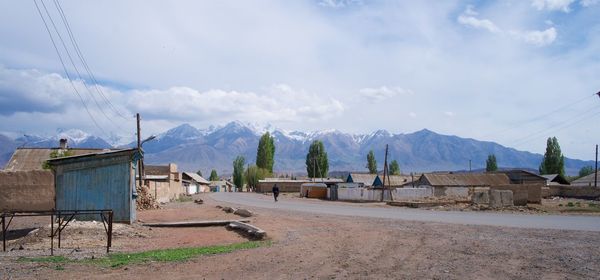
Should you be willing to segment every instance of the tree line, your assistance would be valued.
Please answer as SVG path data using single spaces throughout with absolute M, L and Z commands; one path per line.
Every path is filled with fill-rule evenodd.
M 258 144 L 255 164 L 246 166 L 246 160 L 242 155 L 237 156 L 233 162 L 233 184 L 239 187 L 246 184 L 250 190 L 254 190 L 257 186 L 259 181 L 271 176 L 273 176 L 274 157 L 276 148 L 274 138 L 268 131 L 261 136 Z M 318 140 L 314 140 L 310 145 L 305 160 L 306 170 L 309 178 L 324 178 L 328 176 L 329 166 L 328 156 L 322 141 Z M 538 171 L 540 175 L 553 174 L 565 175 L 564 162 L 564 156 L 561 151 L 560 146 L 556 137 L 551 137 L 547 139 L 546 150 Z M 367 155 L 367 163 L 365 167 L 368 169 L 370 174 L 377 174 L 378 170 L 376 161 L 374 151 L 370 150 Z M 486 160 L 486 172 L 493 172 L 498 170 L 498 163 L 495 154 L 489 154 Z M 389 169 L 390 175 L 401 175 L 400 168 L 398 161 L 394 159 L 390 164 Z M 585 176 L 593 173 L 594 169 L 590 166 L 584 166 L 579 172 L 579 177 Z M 219 179 L 216 170 L 212 169 L 209 180 L 214 181 Z M 202 177 L 201 171 L 196 172 Z

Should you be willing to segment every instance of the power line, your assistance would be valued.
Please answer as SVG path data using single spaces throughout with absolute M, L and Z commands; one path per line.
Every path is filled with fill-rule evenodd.
M 521 122 L 520 121 L 518 125 L 515 125 L 497 132 L 483 136 L 485 138 L 495 135 L 503 133 L 514 130 L 527 124 L 540 120 L 565 109 L 572 106 L 582 102 L 585 101 L 591 97 L 595 96 L 597 94 L 593 94 L 591 95 L 587 95 L 579 99 L 567 104 L 560 107 L 554 110 L 525 121 Z
M 550 132 L 557 132 L 574 125 L 588 118 L 590 118 L 600 114 L 600 111 L 594 111 L 598 108 L 595 105 L 581 114 L 579 114 L 566 120 L 560 124 L 552 127 L 543 129 L 535 132 L 517 140 L 513 146 L 519 146 L 529 142 L 537 138 L 541 134 L 546 134 Z
M 37 10 L 43 22 L 47 32 L 49 35 L 53 46 L 58 56 L 66 76 L 68 79 L 76 94 L 79 98 L 81 102 L 87 113 L 95 125 L 106 135 L 108 135 L 104 129 L 100 126 L 91 113 L 88 107 L 75 85 L 71 78 L 63 59 L 52 35 L 52 34 L 36 0 L 33 0 Z M 43 4 L 43 0 L 40 0 L 42 3 Z
M 54 0 L 55 7 L 56 7 L 60 15 L 68 33 L 71 41 L 75 49 L 77 54 L 81 61 L 89 77 L 93 83 L 94 87 L 104 100 L 114 112 L 125 120 L 130 120 L 122 114 L 112 103 L 106 96 L 98 85 L 99 84 L 96 79 L 84 56 L 79 47 L 76 39 L 71 29 L 66 16 L 60 4 L 59 0 Z
M 77 75 L 82 82 L 88 93 L 102 114 L 114 125 L 119 129 L 122 130 L 122 128 L 108 116 L 88 86 L 85 82 L 74 61 L 58 29 L 43 0 L 40 0 L 45 11 L 64 49 Z

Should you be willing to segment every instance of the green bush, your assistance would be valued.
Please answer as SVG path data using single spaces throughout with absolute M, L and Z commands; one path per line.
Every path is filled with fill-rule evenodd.
M 574 206 L 573 202 L 568 202 L 567 205 L 567 207 L 574 207 Z

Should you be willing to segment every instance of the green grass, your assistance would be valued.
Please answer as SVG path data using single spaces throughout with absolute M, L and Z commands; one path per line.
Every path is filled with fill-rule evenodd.
M 174 201 L 179 202 L 188 202 L 193 201 L 193 198 L 190 196 L 185 195 L 181 195 Z
M 150 262 L 154 261 L 159 262 L 163 262 L 184 261 L 196 256 L 203 255 L 208 255 L 228 253 L 238 250 L 258 248 L 264 246 L 269 246 L 271 242 L 265 241 L 251 241 L 229 245 L 188 248 L 180 248 L 148 251 L 144 252 L 130 253 L 113 253 L 104 258 L 77 260 L 73 260 L 60 256 L 33 258 L 20 258 L 19 261 L 30 262 L 61 263 L 80 263 L 105 266 L 114 267 L 119 267 L 132 264 L 136 264 Z
M 572 212 L 589 213 L 600 213 L 600 208 L 593 207 L 589 207 L 587 208 L 569 208 L 561 210 L 561 212 Z

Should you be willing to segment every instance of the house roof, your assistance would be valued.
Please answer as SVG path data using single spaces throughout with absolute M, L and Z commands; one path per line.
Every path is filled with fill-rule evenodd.
M 225 180 L 220 180 L 218 181 L 210 181 L 210 186 L 222 186 L 224 185 L 233 186 L 233 183 L 230 182 Z
M 44 162 L 50 159 L 50 154 L 54 151 L 59 151 L 61 148 L 17 148 L 8 162 L 5 167 L 4 171 L 19 171 L 42 170 Z M 105 151 L 116 151 L 109 149 L 95 149 L 73 148 L 69 148 L 68 151 L 72 152 L 73 156 L 77 156 L 89 154 L 94 154 Z
M 144 165 L 144 173 L 147 175 L 168 175 L 170 174 L 170 170 L 168 165 Z
M 399 186 L 412 182 L 412 177 L 409 175 L 388 175 L 385 180 L 385 184 L 391 186 Z M 383 182 L 383 176 L 380 176 L 380 177 Z M 388 180 L 389 177 L 389 182 Z
M 592 173 L 588 175 L 577 179 L 571 182 L 571 185 L 574 186 L 594 186 L 595 174 L 596 173 Z M 600 171 L 598 171 L 598 180 L 600 180 Z
M 542 176 L 526 170 L 518 169 L 511 169 L 507 170 L 503 170 L 494 173 L 501 173 L 506 174 L 513 182 L 514 183 L 533 182 L 537 181 L 541 182 L 545 182 L 546 178 Z
M 479 174 L 463 173 L 459 174 L 447 173 L 426 173 L 421 176 L 420 180 L 426 179 L 424 180 L 427 181 L 422 183 L 427 183 L 432 186 L 485 186 L 502 185 L 506 185 L 510 184 L 510 180 L 506 174 L 498 173 L 487 173 Z
M 559 174 L 549 174 L 545 175 L 540 175 L 545 178 L 546 178 L 547 184 L 553 184 L 551 183 L 559 184 L 568 185 L 569 183 L 564 177 Z
M 117 150 L 105 150 L 100 152 L 78 155 L 58 158 L 52 159 L 47 160 L 50 165 L 52 166 L 71 163 L 74 162 L 79 162 L 97 159 L 113 157 L 124 156 L 130 156 L 134 157 L 139 152 L 135 147 L 131 149 Z
M 362 183 L 366 186 L 372 186 L 375 180 L 378 176 L 377 174 L 359 173 L 350 173 L 348 176 L 347 182 Z
M 196 173 L 190 172 L 184 172 L 182 173 L 188 176 L 198 183 L 208 185 L 211 183 L 209 181 L 205 179 L 201 176 Z

